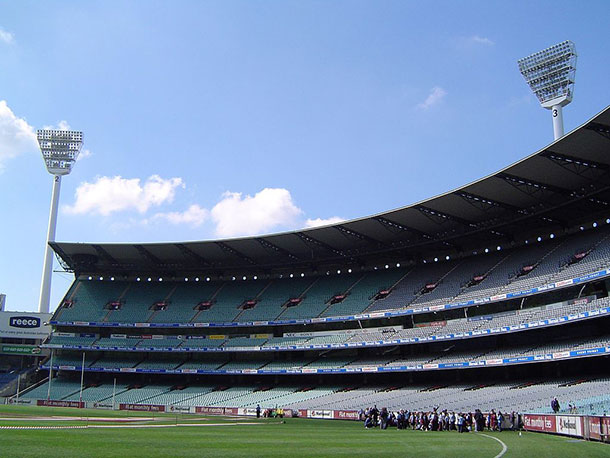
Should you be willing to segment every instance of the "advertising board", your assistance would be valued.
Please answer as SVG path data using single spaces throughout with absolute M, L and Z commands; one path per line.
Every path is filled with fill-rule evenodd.
M 334 411 L 330 410 L 308 410 L 307 413 L 307 417 L 309 418 L 330 419 L 334 418 Z
M 584 437 L 584 430 L 587 429 L 589 433 L 589 437 L 593 439 L 600 439 L 602 426 L 599 417 L 586 417 L 575 415 L 552 415 L 524 414 L 523 419 L 524 429 L 531 431 L 544 432 L 579 437 Z
M 52 315 L 47 313 L 21 312 L 10 312 L 2 311 L 0 314 L 0 337 L 5 338 L 45 339 L 51 333 L 51 327 L 47 324 Z
M 577 416 L 560 416 L 562 415 L 556 417 L 556 432 L 559 434 L 582 437 L 582 418 Z
M 526 430 L 542 432 L 556 432 L 556 425 L 555 416 L 551 415 L 540 415 L 524 414 L 523 419 L 524 427 Z
M 73 401 L 51 400 L 37 400 L 37 405 L 40 406 L 64 407 L 77 408 L 85 408 L 85 402 Z
M 195 412 L 199 414 L 220 415 L 224 415 L 225 413 L 225 408 L 223 407 L 206 407 L 199 406 L 195 407 Z
M 603 424 L 601 419 L 603 418 L 590 416 L 585 418 L 585 429 L 588 433 L 588 439 L 602 440 L 602 428 Z
M 333 411 L 333 419 L 354 420 L 359 420 L 359 416 L 358 411 L 352 410 L 337 410 Z
M 121 403 L 119 406 L 119 410 L 135 411 L 156 412 L 165 412 L 165 405 L 158 405 L 136 404 L 125 404 Z
M 33 345 L 9 344 L 0 344 L 0 353 L 3 354 L 26 355 L 38 356 L 41 355 L 48 355 L 50 350 L 46 349 L 42 350 L 39 346 Z

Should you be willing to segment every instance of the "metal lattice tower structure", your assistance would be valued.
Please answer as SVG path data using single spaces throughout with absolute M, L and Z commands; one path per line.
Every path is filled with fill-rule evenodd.
M 48 172 L 53 175 L 53 186 L 45 252 L 38 311 L 42 313 L 48 313 L 49 309 L 51 282 L 53 258 L 53 251 L 49 245 L 55 238 L 59 197 L 61 184 L 61 177 L 70 173 L 82 147 L 82 132 L 75 131 L 43 129 L 37 131 L 37 137 L 40 149 Z

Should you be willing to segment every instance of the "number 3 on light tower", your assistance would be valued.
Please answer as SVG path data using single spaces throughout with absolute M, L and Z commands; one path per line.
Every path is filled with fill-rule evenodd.
M 558 115 L 558 111 L 557 109 L 553 109 L 552 112 L 552 117 L 557 117 Z

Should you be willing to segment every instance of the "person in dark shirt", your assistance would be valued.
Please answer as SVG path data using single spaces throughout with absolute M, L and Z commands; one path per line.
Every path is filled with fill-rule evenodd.
M 376 405 L 372 408 L 370 413 L 372 417 L 373 421 L 373 426 L 377 426 L 378 425 L 379 411 Z
M 554 397 L 551 402 L 551 409 L 552 409 L 554 413 L 558 413 L 560 409 L 560 405 L 559 402 L 556 397 Z
M 383 407 L 381 410 L 380 415 L 381 421 L 380 428 L 383 429 L 387 429 L 388 421 L 389 414 L 387 408 Z

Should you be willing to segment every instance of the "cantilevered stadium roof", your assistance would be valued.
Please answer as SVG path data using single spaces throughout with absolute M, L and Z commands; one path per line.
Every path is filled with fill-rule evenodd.
M 294 270 L 321 271 L 331 267 L 352 265 L 366 268 L 389 262 L 415 262 L 439 256 L 460 257 L 490 247 L 494 249 L 523 243 L 540 235 L 546 238 L 552 233 L 558 236 L 594 221 L 605 222 L 610 216 L 610 106 L 588 122 L 537 152 L 495 173 L 455 190 L 405 207 L 371 216 L 323 227 L 276 234 L 233 239 L 190 242 L 100 244 L 56 242 L 50 243 L 64 267 L 77 273 L 111 273 L 128 275 L 144 272 L 157 272 L 165 275 L 195 272 L 214 276 L 249 272 L 268 273 Z

